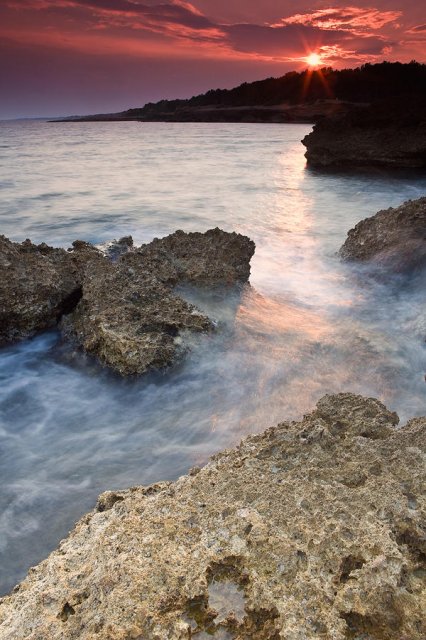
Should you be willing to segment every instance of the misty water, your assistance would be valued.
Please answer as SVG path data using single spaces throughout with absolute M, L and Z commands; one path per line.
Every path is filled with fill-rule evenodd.
M 205 463 L 209 455 L 282 420 L 300 418 L 324 394 L 346 390 L 380 398 L 404 420 L 426 412 L 425 288 L 421 273 L 409 279 L 398 277 L 372 278 L 368 269 L 344 264 L 334 255 L 351 227 L 362 218 L 426 193 L 426 178 L 377 172 L 352 175 L 330 175 L 306 169 L 301 140 L 311 127 L 303 125 L 109 123 L 76 124 L 0 123 L 0 232 L 16 241 L 30 239 L 65 247 L 78 238 L 98 243 L 132 233 L 137 245 L 178 229 L 203 231 L 215 226 L 249 235 L 257 244 L 252 264 L 251 287 L 223 294 L 186 289 L 180 292 L 217 321 L 217 333 L 194 338 L 191 352 L 175 369 L 129 381 L 119 379 L 63 345 L 54 331 L 0 351 L 0 593 L 6 592 L 57 545 L 83 513 L 93 507 L 100 491 L 176 478 L 191 467 Z

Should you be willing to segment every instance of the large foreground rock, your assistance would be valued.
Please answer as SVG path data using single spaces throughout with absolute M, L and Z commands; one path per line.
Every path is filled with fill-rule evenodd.
M 372 217 L 364 219 L 348 232 L 348 237 L 338 253 L 343 259 L 363 262 L 372 260 L 384 267 L 399 271 L 409 268 L 420 267 L 426 263 L 426 196 L 413 201 L 410 200 L 398 207 L 380 211 Z
M 308 164 L 314 167 L 337 169 L 347 169 L 369 167 L 410 168 L 424 169 L 426 165 L 426 103 L 419 103 L 417 98 L 412 104 L 373 105 L 369 108 L 355 108 L 347 114 L 322 119 L 314 127 L 313 131 L 301 141 L 308 148 L 305 154 Z
M 425 418 L 414 419 L 397 431 L 397 417 L 376 400 L 348 394 L 323 397 L 316 410 L 299 423 L 285 423 L 245 440 L 237 449 L 216 455 L 203 470 L 196 469 L 176 482 L 105 493 L 99 499 L 96 509 L 81 519 L 75 529 L 51 556 L 31 571 L 25 581 L 0 602 L 0 639 L 7 640 L 172 640 L 218 638 L 245 640 L 346 640 L 423 640 L 426 636 L 425 498 L 424 489 Z
M 10 343 L 54 326 L 60 321 L 64 336 L 105 365 L 122 375 L 142 374 L 148 370 L 171 365 L 185 349 L 186 331 L 207 331 L 213 329 L 213 323 L 192 305 L 173 293 L 174 285 L 188 283 L 198 286 L 233 286 L 247 281 L 250 273 L 250 261 L 256 245 L 248 238 L 236 233 L 228 233 L 216 228 L 203 233 L 185 233 L 181 230 L 136 249 L 130 236 L 104 245 L 101 251 L 84 241 L 75 241 L 71 250 L 54 249 L 44 244 L 36 246 L 28 240 L 21 244 L 10 242 L 5 236 L 0 236 L 0 344 Z

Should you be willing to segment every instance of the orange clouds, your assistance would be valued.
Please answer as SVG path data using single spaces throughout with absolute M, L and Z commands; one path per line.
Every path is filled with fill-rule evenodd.
M 322 29 L 340 29 L 349 30 L 353 33 L 359 35 L 369 31 L 377 30 L 390 23 L 394 23 L 402 16 L 402 11 L 381 11 L 375 8 L 364 8 L 349 6 L 351 7 L 333 8 L 329 8 L 320 10 L 305 14 L 297 14 L 281 20 L 281 24 L 293 24 L 295 23 L 316 26 Z
M 219 22 L 202 13 L 194 3 L 177 0 L 162 1 L 150 0 L 27 0 L 23 2 L 8 0 L 7 5 L 17 16 L 31 12 L 37 15 L 38 27 L 32 36 L 29 29 L 9 28 L 6 35 L 21 40 L 25 31 L 25 41 L 39 42 L 41 34 L 56 30 L 56 35 L 50 34 L 48 39 L 52 45 L 58 41 L 59 46 L 99 52 L 108 44 L 121 54 L 139 55 L 157 51 L 161 56 L 172 50 L 172 55 L 184 54 L 194 45 L 202 55 L 236 58 L 244 57 L 268 60 L 296 61 L 304 59 L 307 49 L 320 49 L 325 58 L 335 63 L 340 59 L 370 59 L 392 49 L 394 42 L 379 31 L 386 25 L 395 24 L 401 15 L 401 11 L 381 11 L 375 8 L 335 7 L 283 17 L 279 22 L 269 23 L 238 22 L 230 23 Z

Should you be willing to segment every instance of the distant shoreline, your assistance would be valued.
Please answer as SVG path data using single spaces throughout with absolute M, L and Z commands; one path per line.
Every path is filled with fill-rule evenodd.
M 344 112 L 356 105 L 332 99 L 328 100 L 318 100 L 312 103 L 304 103 L 293 105 L 286 104 L 267 106 L 261 106 L 255 105 L 251 106 L 225 107 L 213 105 L 198 107 L 183 107 L 171 112 L 153 112 L 145 115 L 142 110 L 131 110 L 123 112 L 107 114 L 98 114 L 82 116 L 74 116 L 49 120 L 49 122 L 127 122 L 131 121 L 144 122 L 159 122 L 246 123 L 305 124 L 314 124 L 320 119 Z

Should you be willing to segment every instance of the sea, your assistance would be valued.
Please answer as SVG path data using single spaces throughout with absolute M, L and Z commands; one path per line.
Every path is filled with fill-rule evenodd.
M 373 273 L 369 267 L 343 263 L 336 254 L 348 232 L 358 221 L 383 209 L 426 194 L 426 176 L 378 171 L 358 173 L 328 173 L 307 168 L 301 141 L 312 126 L 293 124 L 87 123 L 0 122 L 0 232 L 14 241 L 30 240 L 67 248 L 76 238 L 99 244 L 131 233 L 137 245 L 179 230 L 201 232 L 213 227 L 245 234 L 256 242 L 249 285 L 238 291 L 215 292 L 183 287 L 178 291 L 216 321 L 215 333 L 193 337 L 187 356 L 172 369 L 129 380 L 121 379 L 63 343 L 55 330 L 0 351 L 0 594 L 4 594 L 25 577 L 28 568 L 45 558 L 85 512 L 93 508 L 100 492 L 175 479 L 219 450 L 236 445 L 243 437 L 284 421 L 301 419 L 323 395 L 346 391 L 378 398 L 399 415 L 403 425 L 410 417 L 426 414 L 426 292 L 424 272 L 407 277 Z

